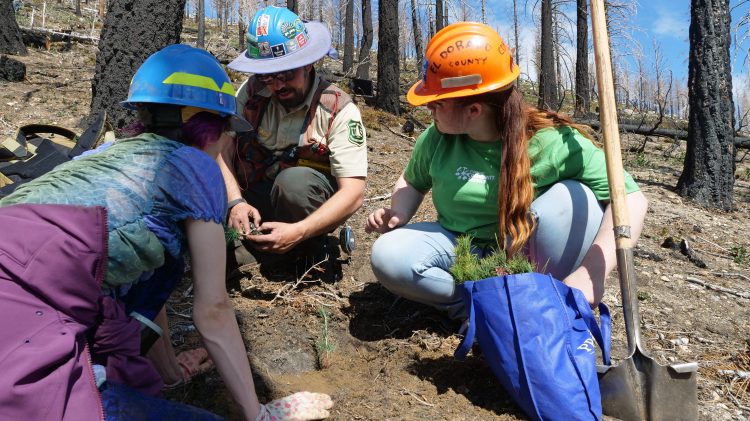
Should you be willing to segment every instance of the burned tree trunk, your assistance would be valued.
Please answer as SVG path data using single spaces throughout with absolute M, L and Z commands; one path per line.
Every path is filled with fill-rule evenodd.
M 363 30 L 358 58 L 357 78 L 370 80 L 371 49 L 373 42 L 373 29 L 371 0 L 362 0 L 362 26 Z
M 353 67 L 354 60 L 353 56 L 354 52 L 354 0 L 346 0 L 344 28 L 344 43 L 343 66 L 344 73 L 350 73 Z
M 298 14 L 299 10 L 299 2 L 296 0 L 287 0 L 287 9 L 291 10 L 292 11 L 296 14 Z
M 158 0 L 112 0 L 107 12 L 99 44 L 94 78 L 92 82 L 92 98 L 89 119 L 105 109 L 111 118 L 110 122 L 117 128 L 121 128 L 131 123 L 135 115 L 118 104 L 127 98 L 130 80 L 137 69 L 149 55 L 166 46 L 179 42 L 182 25 L 182 13 L 186 0 L 179 0 L 172 2 L 165 2 Z
M 417 5 L 415 0 L 410 0 L 411 11 L 412 29 L 415 45 L 415 52 L 417 61 L 423 60 L 424 55 L 423 51 L 422 40 L 422 32 L 419 26 L 418 19 L 418 12 Z
M 399 33 L 398 14 L 398 0 L 380 0 L 378 17 L 379 26 L 378 64 L 377 85 L 378 89 L 376 103 L 377 107 L 393 114 L 399 115 L 399 96 L 400 92 L 399 81 L 399 37 L 393 35 Z
M 574 116 L 581 117 L 588 115 L 591 98 L 589 83 L 588 58 L 588 16 L 586 0 L 577 0 L 577 36 L 576 57 L 575 80 L 575 99 Z
M 238 47 L 240 51 L 244 50 L 246 47 L 245 42 L 245 38 L 246 32 L 248 28 L 244 21 L 242 14 L 238 14 Z
M 435 0 L 435 8 L 436 12 L 435 23 L 435 33 L 439 32 L 444 26 L 444 17 L 443 13 L 444 11 L 443 4 L 443 0 Z
M 556 110 L 559 102 L 557 92 L 557 85 L 555 69 L 555 61 L 553 37 L 552 6 L 552 0 L 542 0 L 541 17 L 541 61 L 539 75 L 539 96 L 538 107 L 543 109 L 552 110 Z
M 517 9 L 517 0 L 513 0 L 513 11 L 514 33 L 515 55 L 515 60 L 517 65 L 519 66 L 521 65 L 520 58 L 519 35 L 519 31 Z M 519 84 L 518 80 L 516 80 L 516 84 Z
M 22 39 L 21 33 L 18 25 L 16 19 L 15 11 L 11 0 L 0 0 L 0 54 L 26 55 L 27 51 Z
M 689 30 L 690 46 L 689 58 L 688 93 L 689 108 L 687 150 L 683 171 L 677 185 L 678 193 L 705 206 L 728 210 L 732 209 L 733 188 L 736 150 L 733 145 L 734 132 L 733 115 L 732 82 L 729 50 L 730 46 L 730 17 L 728 0 L 691 0 L 691 22 Z
M 196 46 L 199 48 L 204 48 L 205 44 L 205 4 L 204 0 L 197 0 L 198 8 L 196 13 L 197 27 L 197 37 Z

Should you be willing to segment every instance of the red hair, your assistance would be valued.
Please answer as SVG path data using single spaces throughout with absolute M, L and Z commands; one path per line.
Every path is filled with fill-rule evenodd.
M 576 124 L 568 117 L 551 111 L 541 110 L 525 103 L 521 94 L 516 87 L 457 99 L 460 104 L 466 105 L 477 102 L 487 104 L 495 113 L 496 128 L 502 140 L 500 169 L 498 191 L 498 231 L 499 245 L 510 257 L 523 249 L 535 227 L 535 221 L 529 217 L 529 210 L 534 197 L 534 189 L 530 171 L 531 165 L 528 149 L 529 141 L 538 130 L 548 127 L 570 126 L 576 129 L 587 138 L 592 139 L 590 127 Z

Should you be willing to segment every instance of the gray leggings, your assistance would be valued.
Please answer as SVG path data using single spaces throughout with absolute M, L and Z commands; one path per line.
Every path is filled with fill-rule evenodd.
M 374 242 L 371 253 L 371 262 L 374 274 L 381 284 L 395 294 L 445 311 L 453 318 L 465 318 L 462 299 L 449 270 L 455 258 L 455 239 L 460 234 L 446 230 L 436 222 L 420 222 L 406 225 L 383 235 Z M 537 219 L 537 228 L 530 238 L 527 247 L 527 253 L 532 263 L 536 263 L 538 268 L 562 280 L 578 267 L 589 249 L 601 225 L 603 209 L 590 189 L 579 181 L 565 180 L 554 185 L 531 204 L 531 212 Z

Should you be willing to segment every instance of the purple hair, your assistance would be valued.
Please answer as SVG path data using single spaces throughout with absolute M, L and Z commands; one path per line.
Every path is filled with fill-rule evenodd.
M 182 142 L 202 150 L 208 145 L 217 141 L 221 135 L 228 127 L 229 123 L 227 118 L 208 112 L 199 112 L 191 117 L 188 121 L 182 124 Z M 138 120 L 119 130 L 120 137 L 134 137 L 149 131 L 154 131 L 141 121 Z M 156 133 L 172 137 L 166 133 Z M 179 137 L 179 133 L 171 133 Z
M 183 124 L 182 128 L 183 138 L 186 143 L 200 149 L 204 149 L 208 145 L 217 141 L 221 135 L 228 127 L 228 119 L 212 113 L 206 112 L 200 112 L 191 117 L 188 121 Z

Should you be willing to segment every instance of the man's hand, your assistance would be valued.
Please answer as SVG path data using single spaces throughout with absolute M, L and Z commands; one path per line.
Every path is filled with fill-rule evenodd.
M 258 228 L 265 234 L 261 235 L 252 235 L 246 238 L 253 243 L 257 249 L 268 252 L 280 254 L 286 253 L 299 243 L 305 239 L 304 233 L 299 224 L 278 222 L 265 222 Z
M 256 208 L 246 203 L 240 203 L 231 208 L 228 220 L 228 226 L 237 230 L 245 236 L 251 235 L 251 227 L 250 223 L 253 222 L 256 226 L 261 224 L 261 219 L 260 214 Z
M 405 223 L 408 219 L 406 215 L 402 215 L 390 208 L 379 208 L 368 216 L 366 223 L 365 230 L 368 233 L 375 232 L 386 233 Z

